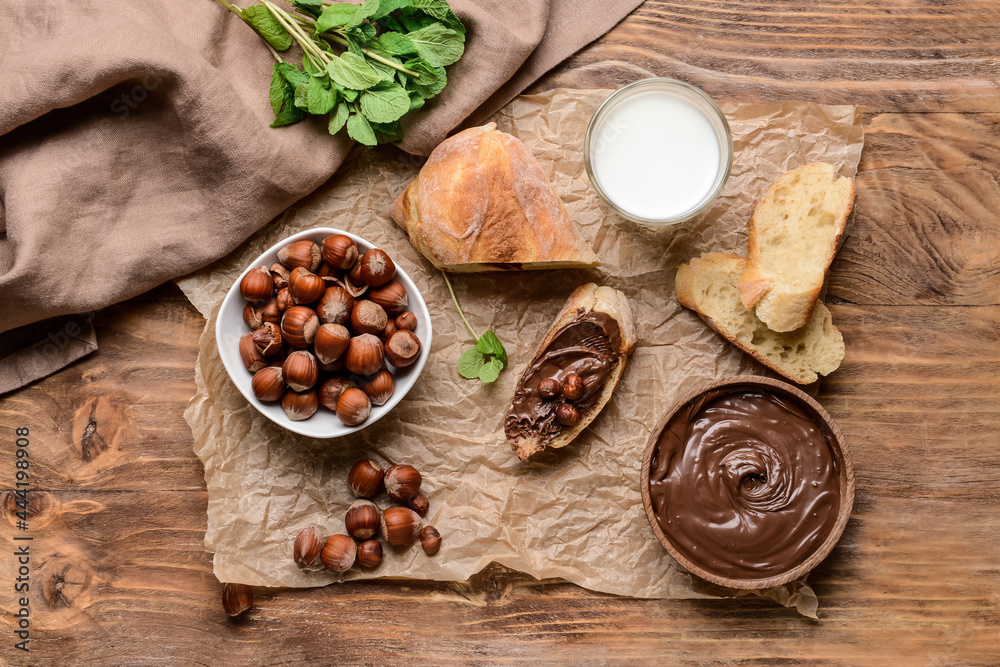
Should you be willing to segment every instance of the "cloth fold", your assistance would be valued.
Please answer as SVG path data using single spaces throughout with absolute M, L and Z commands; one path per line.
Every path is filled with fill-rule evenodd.
M 328 179 L 345 159 L 351 141 L 327 135 L 322 118 L 272 130 L 267 90 L 273 60 L 257 34 L 212 0 L 82 0 L 72 3 L 46 1 L 6 4 L 0 15 L 0 141 L 0 337 L 0 394 L 60 369 L 82 354 L 25 356 L 61 325 L 57 322 L 15 334 L 11 330 L 50 318 L 97 309 L 136 295 L 226 255 L 259 228 Z M 550 68 L 612 27 L 639 4 L 640 0 L 577 2 L 570 0 L 452 0 L 452 6 L 469 29 L 465 56 L 448 70 L 449 84 L 440 96 L 407 119 L 403 151 L 425 155 L 463 121 L 478 121 L 497 110 Z

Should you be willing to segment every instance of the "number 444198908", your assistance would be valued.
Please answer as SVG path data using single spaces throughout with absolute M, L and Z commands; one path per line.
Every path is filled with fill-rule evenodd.
M 17 510 L 15 515 L 18 519 L 17 527 L 23 530 L 27 530 L 28 510 L 28 503 L 29 475 L 28 470 L 30 465 L 28 448 L 30 444 L 28 427 L 21 427 L 16 429 L 16 468 L 15 477 L 16 481 L 15 500 Z

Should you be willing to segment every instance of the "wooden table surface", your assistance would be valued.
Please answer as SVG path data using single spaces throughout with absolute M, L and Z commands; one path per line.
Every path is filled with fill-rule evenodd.
M 1000 3 L 935 0 L 647 3 L 605 37 L 569 60 L 534 87 L 613 87 L 650 75 L 680 78 L 701 86 L 715 98 L 766 101 L 797 100 L 863 104 L 866 144 L 857 178 L 856 226 L 832 268 L 827 301 L 848 345 L 844 365 L 823 384 L 819 399 L 839 422 L 854 450 L 858 496 L 844 538 L 810 580 L 821 601 L 819 622 L 755 599 L 650 601 L 595 594 L 564 582 L 535 580 L 495 565 L 460 585 L 378 580 L 307 590 L 259 590 L 256 609 L 232 621 L 220 609 L 220 587 L 203 546 L 208 495 L 182 412 L 194 389 L 194 364 L 204 320 L 172 285 L 102 311 L 96 319 L 100 351 L 53 376 L 0 399 L 0 488 L 13 489 L 13 428 L 31 428 L 32 493 L 31 654 L 14 650 L 12 609 L 5 609 L 0 626 L 0 663 L 45 665 L 226 665 L 573 662 L 896 664 L 1000 664 L 1000 89 Z M 0 558 L 0 584 L 6 591 L 16 576 L 8 548 Z M 8 492 L 4 545 L 13 548 L 15 508 Z

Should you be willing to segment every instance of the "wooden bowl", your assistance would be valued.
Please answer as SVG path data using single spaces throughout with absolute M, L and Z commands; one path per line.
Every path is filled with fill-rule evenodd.
M 668 410 L 651 435 L 644 453 L 640 481 L 642 499 L 647 518 L 656 537 L 669 554 L 689 571 L 706 580 L 725 587 L 741 589 L 762 589 L 784 584 L 801 577 L 810 571 L 828 555 L 841 536 L 852 511 L 855 489 L 853 465 L 849 448 L 840 429 L 826 411 L 813 399 L 792 385 L 766 377 L 754 376 L 733 376 L 713 382 L 681 398 Z M 840 506 L 836 521 L 829 534 L 803 562 L 779 574 L 758 578 L 731 578 L 709 570 L 692 562 L 681 553 L 661 527 L 654 512 L 650 486 L 650 476 L 654 454 L 661 434 L 677 413 L 692 400 L 710 392 L 724 393 L 738 388 L 759 389 L 786 398 L 803 409 L 824 431 L 838 469 L 840 497 Z

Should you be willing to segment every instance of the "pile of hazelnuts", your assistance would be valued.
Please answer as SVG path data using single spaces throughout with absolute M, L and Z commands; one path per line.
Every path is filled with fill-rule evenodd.
M 383 550 L 378 534 L 391 546 L 407 546 L 419 537 L 423 549 L 428 556 L 436 555 L 441 545 L 441 535 L 434 526 L 424 526 L 421 518 L 429 509 L 429 500 L 419 493 L 422 480 L 420 473 L 412 466 L 403 464 L 393 465 L 384 471 L 374 462 L 362 459 L 353 466 L 348 477 L 348 482 L 357 499 L 349 508 L 345 517 L 345 525 L 348 535 L 336 534 L 323 539 L 318 528 L 310 527 L 298 533 L 293 546 L 293 557 L 298 566 L 310 566 L 319 558 L 325 569 L 339 573 L 345 572 L 356 563 L 365 568 L 374 568 L 382 563 Z M 382 510 L 371 500 L 380 495 L 384 490 L 397 505 Z
M 259 401 L 271 403 L 280 401 L 287 416 L 294 421 L 309 419 L 322 405 L 335 413 L 346 426 L 358 426 L 368 418 L 373 405 L 383 405 L 395 391 L 395 380 L 386 363 L 397 369 L 412 365 L 420 355 L 421 343 L 416 334 L 417 318 L 408 308 L 406 289 L 395 279 L 396 265 L 384 251 L 374 248 L 361 255 L 353 238 L 337 234 L 323 239 L 320 245 L 310 240 L 295 241 L 278 251 L 278 263 L 253 268 L 240 280 L 240 292 L 247 302 L 242 315 L 249 331 L 240 338 L 240 356 L 247 370 L 253 373 L 252 389 Z
M 565 427 L 572 427 L 577 425 L 581 418 L 579 410 L 571 403 L 582 398 L 585 392 L 584 383 L 579 375 L 571 372 L 567 374 L 562 383 L 553 378 L 542 379 L 537 388 L 540 397 L 547 401 L 559 401 L 555 407 L 556 422 Z

